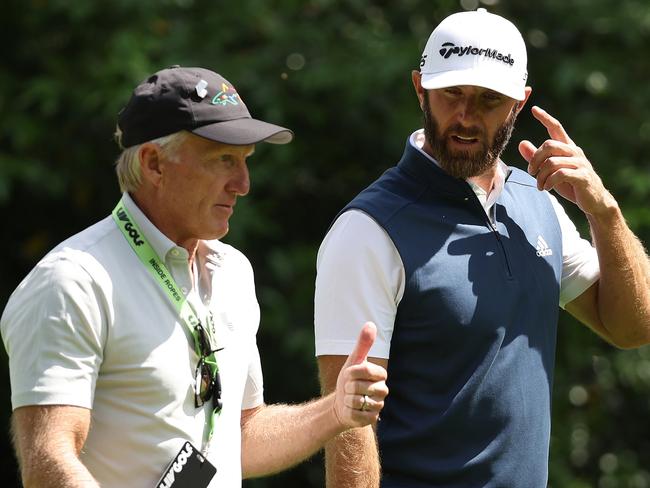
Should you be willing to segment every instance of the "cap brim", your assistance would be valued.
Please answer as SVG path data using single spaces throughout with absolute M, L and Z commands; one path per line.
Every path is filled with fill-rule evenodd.
M 458 70 L 434 73 L 423 73 L 421 79 L 421 84 L 424 89 L 436 89 L 464 85 L 477 86 L 490 89 L 503 94 L 516 100 L 520 101 L 525 99 L 525 83 L 518 86 L 505 83 L 502 76 L 490 76 L 490 75 L 475 69 L 469 69 L 465 70 Z
M 285 144 L 290 142 L 293 138 L 293 132 L 286 128 L 255 119 L 249 118 L 241 118 L 202 126 L 192 130 L 191 132 L 202 137 L 221 143 L 233 145 L 246 145 L 255 144 L 261 142 L 267 142 L 275 144 Z

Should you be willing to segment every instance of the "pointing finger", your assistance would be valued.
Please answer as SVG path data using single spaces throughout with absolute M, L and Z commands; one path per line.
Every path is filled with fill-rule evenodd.
M 547 130 L 549 135 L 552 139 L 572 145 L 575 145 L 559 121 L 538 106 L 534 106 L 532 109 L 532 113 L 535 118 L 542 123 Z

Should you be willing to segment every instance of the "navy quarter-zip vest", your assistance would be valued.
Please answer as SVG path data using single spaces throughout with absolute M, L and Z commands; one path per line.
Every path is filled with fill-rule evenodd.
M 390 235 L 405 268 L 405 291 L 397 310 L 388 363 L 389 395 L 377 426 L 384 488 L 439 487 L 545 488 L 547 481 L 551 397 L 562 260 L 561 230 L 548 194 L 537 190 L 535 180 L 521 170 L 511 167 L 502 193 L 496 203 L 496 221 L 493 225 L 467 182 L 451 177 L 408 143 L 401 161 L 362 192 L 343 210 L 360 209 L 372 217 Z

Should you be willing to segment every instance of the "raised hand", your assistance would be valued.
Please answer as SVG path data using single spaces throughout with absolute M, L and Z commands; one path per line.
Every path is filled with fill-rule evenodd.
M 570 138 L 560 122 L 545 111 L 535 105 L 532 109 L 532 114 L 547 130 L 550 137 L 537 148 L 530 141 L 524 140 L 519 145 L 520 154 L 528 163 L 528 172 L 536 178 L 538 190 L 549 190 L 553 189 L 560 195 L 578 205 L 585 214 L 594 215 L 606 211 L 617 204 L 605 187 L 582 150 Z
M 368 352 L 374 342 L 377 333 L 376 326 L 371 322 L 366 322 L 361 331 L 356 346 L 343 366 L 338 376 L 336 389 L 334 406 L 335 414 L 341 424 L 346 427 L 360 427 L 376 422 L 383 407 L 388 391 L 385 381 L 388 375 L 384 368 L 367 360 Z

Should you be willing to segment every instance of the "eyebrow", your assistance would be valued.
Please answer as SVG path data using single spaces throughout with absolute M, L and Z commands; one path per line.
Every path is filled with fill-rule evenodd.
M 208 159 L 214 157 L 227 155 L 231 155 L 235 154 L 235 151 L 225 150 L 223 146 L 209 151 L 204 152 L 204 157 Z M 254 145 L 248 152 L 244 153 L 245 157 L 251 156 L 255 151 Z

